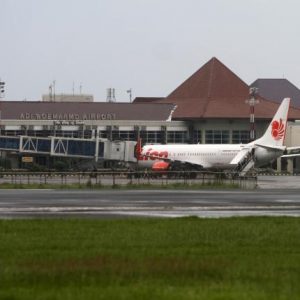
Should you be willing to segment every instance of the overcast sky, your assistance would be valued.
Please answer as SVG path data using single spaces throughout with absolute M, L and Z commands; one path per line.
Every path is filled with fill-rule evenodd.
M 294 0 L 157 0 L 0 0 L 0 78 L 6 82 L 6 100 L 40 100 L 42 94 L 48 93 L 49 84 L 55 79 L 57 93 L 72 93 L 73 81 L 77 94 L 81 83 L 83 93 L 93 94 L 96 101 L 106 101 L 106 88 L 111 87 L 115 88 L 117 101 L 128 101 L 127 89 L 132 88 L 134 96 L 166 96 L 188 77 L 214 56 L 219 59 L 248 84 L 259 78 L 286 78 L 300 88 L 300 0 Z

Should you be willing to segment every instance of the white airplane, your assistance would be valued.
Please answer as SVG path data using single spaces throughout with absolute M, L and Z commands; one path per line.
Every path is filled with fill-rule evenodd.
M 285 98 L 282 102 L 263 136 L 256 140 L 247 144 L 183 144 L 149 145 L 141 146 L 141 141 L 139 140 L 135 149 L 135 155 L 140 167 L 150 168 L 154 171 L 160 171 L 176 169 L 176 166 L 185 167 L 189 169 L 232 169 L 238 172 L 244 172 L 244 174 L 253 167 L 257 167 L 265 165 L 271 161 L 286 154 L 290 150 L 299 150 L 300 147 L 293 147 L 287 148 L 283 143 L 285 136 L 290 102 L 290 98 Z M 293 154 L 288 156 L 298 156 Z

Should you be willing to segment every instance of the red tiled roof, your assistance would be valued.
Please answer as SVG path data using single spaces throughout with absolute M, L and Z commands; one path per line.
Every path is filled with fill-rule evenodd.
M 248 85 L 244 82 L 236 75 L 217 59 L 214 57 L 204 65 L 170 94 L 166 99 L 183 98 L 199 98 L 206 99 L 222 97 L 232 97 L 248 95 L 249 89 Z
M 188 119 L 211 118 L 249 118 L 249 107 L 244 101 L 249 98 L 249 86 L 215 57 L 214 57 L 203 66 L 177 88 L 168 96 L 164 99 L 156 101 L 160 103 L 173 103 L 178 106 L 173 115 L 173 119 Z M 271 119 L 275 113 L 278 107 L 278 103 L 267 100 L 263 97 L 259 97 L 260 103 L 255 106 L 255 118 Z M 300 119 L 300 109 L 290 108 L 289 119 Z

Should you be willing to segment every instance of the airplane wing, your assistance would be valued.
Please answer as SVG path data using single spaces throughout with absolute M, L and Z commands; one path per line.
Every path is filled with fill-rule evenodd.
M 279 146 L 265 145 L 257 143 L 255 143 L 255 145 L 263 148 L 270 149 L 282 150 L 283 151 L 287 149 L 285 146 Z
M 300 146 L 295 146 L 297 147 L 286 147 L 286 151 L 289 152 L 299 152 L 300 154 Z
M 286 147 L 285 154 L 282 156 L 281 157 L 285 158 L 289 158 L 296 157 L 300 156 L 300 147 L 298 146 L 294 147 Z
M 286 154 L 281 156 L 282 158 L 286 158 L 299 157 L 300 155 L 300 153 L 296 154 Z
M 182 164 L 187 164 L 200 168 L 210 168 L 211 166 L 212 165 L 206 162 L 207 161 L 201 160 L 198 156 L 196 160 L 194 157 L 189 157 L 184 161 L 178 161 Z

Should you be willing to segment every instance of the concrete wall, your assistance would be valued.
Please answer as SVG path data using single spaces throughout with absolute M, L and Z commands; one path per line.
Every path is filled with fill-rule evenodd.
M 285 145 L 289 147 L 291 147 L 300 146 L 300 122 L 295 122 L 293 123 L 289 123 L 287 129 L 285 140 Z

